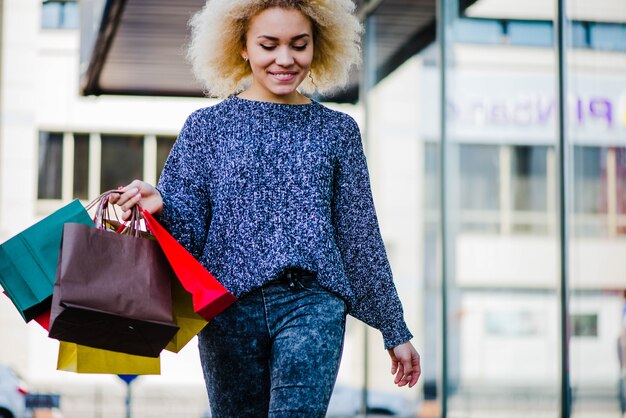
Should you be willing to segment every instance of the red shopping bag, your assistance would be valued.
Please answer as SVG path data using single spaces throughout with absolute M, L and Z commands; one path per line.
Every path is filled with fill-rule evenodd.
M 156 238 L 172 268 L 185 290 L 192 294 L 192 299 L 195 312 L 203 318 L 209 321 L 227 308 L 237 300 L 235 296 L 222 286 L 209 271 L 205 269 L 203 265 L 167 232 L 148 211 L 141 209 L 142 214 L 148 228 Z

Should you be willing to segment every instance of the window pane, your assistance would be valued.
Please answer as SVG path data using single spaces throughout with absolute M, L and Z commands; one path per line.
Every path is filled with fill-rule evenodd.
M 515 146 L 513 149 L 513 154 L 511 170 L 512 172 L 512 185 L 513 209 L 519 211 L 545 211 L 547 208 L 547 186 L 546 179 L 547 147 L 543 146 Z
M 80 18 L 79 6 L 77 2 L 66 2 L 63 9 L 62 24 L 63 29 L 77 29 L 79 26 L 79 16 Z
M 54 29 L 59 28 L 61 22 L 62 10 L 63 8 L 61 3 L 53 2 L 47 2 L 42 4 L 42 28 L 47 29 Z
M 62 159 L 63 133 L 40 132 L 39 139 L 38 185 L 38 199 L 62 199 Z
M 598 337 L 598 314 L 571 314 L 572 332 L 572 336 L 577 337 Z
M 541 46 L 552 47 L 553 39 L 553 28 L 551 23 L 545 22 L 516 22 L 514 21 L 509 23 L 508 28 L 508 38 L 511 45 Z
M 503 32 L 501 22 L 494 20 L 470 19 L 460 19 L 459 23 L 456 27 L 456 36 L 461 42 L 468 43 L 475 43 L 498 44 L 502 42 L 503 36 Z
M 606 159 L 606 149 L 595 147 L 589 147 L 577 146 L 573 148 L 573 158 L 576 169 L 574 175 L 574 185 L 575 189 L 574 210 L 577 213 L 595 214 L 602 213 L 606 213 L 606 199 L 604 193 L 605 189 Z
M 156 178 L 159 178 L 168 157 L 171 149 L 177 137 L 171 136 L 164 136 L 162 137 L 157 137 L 157 167 Z
M 73 185 L 73 194 L 74 198 L 84 199 L 88 199 L 89 169 L 89 134 L 74 134 L 74 162 Z
M 499 146 L 485 145 L 471 144 L 473 145 L 460 145 L 460 155 L 461 209 L 487 210 L 499 210 Z
M 547 171 L 547 146 L 513 146 L 512 150 L 511 165 L 511 206 L 513 213 L 513 231 L 526 233 L 531 232 L 542 233 L 547 232 Z
M 495 233 L 498 228 L 500 199 L 499 184 L 499 146 L 474 144 L 468 145 L 464 144 L 459 146 L 459 158 L 460 162 L 459 181 L 460 206 L 462 222 L 461 230 L 491 230 Z
M 591 26 L 591 41 L 593 48 L 608 50 L 626 50 L 626 24 L 612 24 L 598 23 Z
M 101 186 L 101 191 L 115 189 L 122 185 L 126 185 L 135 179 L 141 179 L 143 172 L 143 136 L 102 135 Z
M 580 22 L 575 22 L 571 24 L 571 43 L 573 47 L 578 48 L 589 47 L 588 29 L 586 25 Z

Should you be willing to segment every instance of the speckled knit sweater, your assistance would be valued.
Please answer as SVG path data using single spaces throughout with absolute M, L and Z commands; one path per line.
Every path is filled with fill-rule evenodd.
M 303 105 L 291 105 L 254 101 L 232 97 L 216 105 L 198 110 L 189 116 L 170 154 L 158 184 L 164 203 L 161 222 L 234 296 L 240 297 L 276 278 L 285 267 L 297 267 L 317 272 L 319 283 L 345 300 L 350 314 L 382 332 L 385 348 L 391 348 L 412 338 L 405 322 L 378 225 L 358 125 L 347 115 L 327 108 L 317 102 Z

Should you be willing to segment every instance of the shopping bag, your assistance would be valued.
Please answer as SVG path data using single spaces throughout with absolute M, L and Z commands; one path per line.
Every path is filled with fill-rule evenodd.
M 207 325 L 207 321 L 194 312 L 193 308 L 191 295 L 184 289 L 178 280 L 172 280 L 172 289 L 173 319 L 179 330 L 165 348 L 166 350 L 177 353 L 187 344 Z M 116 215 L 114 220 L 110 213 L 100 213 L 96 212 L 95 220 L 100 220 L 103 228 L 118 232 L 123 231 L 126 227 L 125 223 L 120 222 Z M 150 232 L 146 230 L 139 230 L 138 234 L 145 238 L 155 239 L 154 235 Z M 111 193 L 123 193 L 116 191 L 111 191 Z
M 59 340 L 107 350 L 142 356 L 157 357 L 174 336 L 179 328 L 173 323 L 171 281 L 176 278 L 156 241 L 139 237 L 138 223 L 139 213 L 137 208 L 129 225 L 127 234 L 118 234 L 102 229 L 70 223 L 64 225 L 52 302 L 49 337 Z M 106 206 L 110 191 L 100 197 L 95 224 L 102 226 L 102 207 Z
M 139 356 L 105 350 L 85 346 L 61 341 L 60 342 L 57 365 L 57 370 L 79 373 L 112 374 L 155 375 L 160 374 L 160 358 Z
M 209 321 L 236 301 L 235 296 L 222 286 L 205 267 L 164 229 L 148 211 L 140 209 L 148 228 L 158 241 L 172 268 L 185 290 L 191 293 L 195 312 L 205 319 Z
M 173 315 L 174 321 L 179 328 L 179 330 L 168 344 L 165 349 L 172 352 L 177 353 L 203 329 L 207 325 L 207 321 L 194 312 L 191 294 L 184 289 L 178 280 L 172 280 Z
M 133 374 L 137 375 L 160 374 L 160 358 L 156 358 L 132 355 L 87 347 L 72 343 L 60 342 L 57 364 L 57 370 L 68 371 L 78 373 L 115 374 Z M 47 331 L 49 331 L 50 312 L 48 311 L 33 319 Z
M 55 278 L 63 225 L 68 222 L 90 225 L 94 225 L 88 213 L 79 200 L 75 200 L 0 245 L 0 283 L 11 300 L 27 323 L 42 313 L 49 311 Z
M 173 274 L 157 243 L 151 240 L 113 233 L 79 224 L 65 224 L 52 303 L 50 337 L 87 346 L 138 355 L 157 357 L 178 330 L 172 317 L 171 279 Z

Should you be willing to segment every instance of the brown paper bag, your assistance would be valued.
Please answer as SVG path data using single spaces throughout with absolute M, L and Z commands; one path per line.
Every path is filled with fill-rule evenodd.
M 130 235 L 123 235 L 79 224 L 65 224 L 52 302 L 50 326 L 50 337 L 91 347 L 143 356 L 156 357 L 178 331 L 178 327 L 173 323 L 172 308 L 171 279 L 176 279 L 157 242 Z

